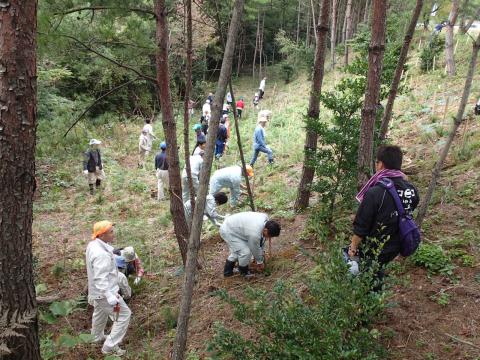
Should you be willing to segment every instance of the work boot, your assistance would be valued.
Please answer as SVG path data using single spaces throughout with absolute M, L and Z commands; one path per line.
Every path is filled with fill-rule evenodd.
M 235 266 L 235 262 L 233 262 L 227 259 L 225 263 L 224 270 L 224 277 L 229 277 L 233 275 L 233 270 Z
M 238 269 L 241 275 L 247 279 L 254 277 L 254 274 L 250 273 L 248 265 L 246 266 L 238 266 Z
M 95 193 L 94 184 L 89 184 L 89 191 L 91 195 L 94 195 Z
M 100 179 L 96 179 L 96 181 L 95 185 L 98 190 L 101 186 L 101 180 Z
M 111 348 L 109 348 L 104 345 L 102 346 L 101 352 L 106 355 L 113 355 L 119 357 L 123 356 L 126 352 L 126 350 L 122 349 L 117 345 L 115 347 Z

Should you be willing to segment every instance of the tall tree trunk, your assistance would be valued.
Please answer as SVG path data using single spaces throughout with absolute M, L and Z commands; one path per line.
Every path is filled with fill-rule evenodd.
M 358 186 L 360 187 L 369 179 L 372 161 L 373 149 L 374 133 L 377 105 L 379 101 L 380 87 L 380 79 L 382 71 L 385 47 L 386 19 L 387 0 L 373 0 L 373 4 L 371 32 L 371 39 L 369 49 L 367 83 L 365 95 L 364 105 L 362 109 L 362 116 L 358 154 Z
M 313 25 L 315 41 L 317 41 L 317 35 L 316 28 L 317 28 L 315 12 L 315 6 L 313 0 L 310 0 L 311 5 L 312 17 L 312 25 Z
M 311 14 L 311 10 L 310 6 L 307 6 L 307 19 L 306 36 L 306 42 L 305 42 L 307 49 L 310 45 L 310 24 L 311 24 L 310 20 Z
M 387 133 L 390 120 L 391 120 L 393 107 L 404 66 L 406 61 L 409 48 L 415 29 L 417 22 L 423 6 L 423 0 L 417 0 L 416 5 L 411 18 L 407 32 L 405 36 L 404 40 L 391 86 L 386 107 L 383 115 L 380 132 L 380 139 L 384 140 Z
M 352 0 L 348 0 L 347 4 L 346 13 L 346 18 L 345 39 L 345 66 L 348 66 L 349 60 L 349 51 L 348 40 L 349 40 L 351 36 L 352 22 Z
M 366 0 L 366 6 L 365 6 L 363 22 L 366 23 L 368 23 L 369 19 L 370 9 L 370 0 Z
M 460 18 L 459 31 L 464 34 L 467 32 L 465 31 L 464 31 L 466 26 L 465 26 L 467 22 L 466 19 L 467 14 L 469 5 L 469 0 L 464 0 L 461 5 L 459 10 L 461 14 L 459 15 L 461 16 Z
M 189 241 L 185 280 L 183 289 L 179 315 L 177 323 L 177 332 L 174 347 L 173 358 L 176 360 L 183 360 L 185 353 L 187 341 L 188 323 L 190 314 L 193 291 L 197 266 L 197 257 L 200 244 L 200 237 L 203 220 L 203 215 L 208 188 L 209 179 L 214 155 L 215 140 L 215 136 L 209 136 L 207 140 L 207 149 L 204 159 L 204 164 L 201 171 L 199 192 L 197 198 L 197 205 L 194 212 L 190 237 Z M 214 99 L 214 103 L 211 124 L 213 135 L 218 130 L 219 120 L 227 84 L 231 77 L 232 64 L 236 40 L 240 24 L 244 6 L 244 0 L 235 0 L 233 12 L 231 20 L 219 79 Z
M 472 54 L 460 104 L 449 135 L 447 141 L 442 150 L 439 158 L 432 172 L 432 177 L 426 194 L 420 207 L 416 220 L 419 227 L 421 227 L 434 191 L 436 186 L 437 181 L 450 148 L 453 142 L 459 127 L 462 123 L 465 110 L 471 90 L 472 82 L 477 62 L 478 54 L 480 47 L 480 33 L 473 45 Z
M 300 28 L 300 22 L 301 16 L 300 18 L 301 8 L 301 0 L 298 1 L 297 17 L 297 21 L 296 36 L 296 42 L 297 46 L 299 42 Z
M 336 39 L 336 35 L 337 27 L 336 29 L 337 21 L 337 8 L 338 0 L 332 0 L 332 9 L 331 30 L 331 46 L 330 44 L 331 52 L 331 68 L 334 69 L 335 67 L 335 57 Z
M 452 7 L 448 18 L 448 22 L 446 27 L 445 46 L 445 53 L 447 72 L 448 76 L 454 76 L 456 72 L 454 57 L 454 50 L 453 46 L 454 38 L 454 27 L 458 14 L 459 4 L 459 0 L 452 0 Z
M 319 118 L 319 108 L 320 98 L 324 74 L 324 65 L 326 56 L 327 42 L 329 26 L 330 0 L 322 0 L 321 20 L 316 29 L 317 37 L 316 51 L 313 78 L 308 111 L 308 117 L 315 120 Z M 318 137 L 315 131 L 307 129 L 305 144 L 305 155 L 301 178 L 298 190 L 297 197 L 295 204 L 295 209 L 300 210 L 306 208 L 309 203 L 312 182 L 314 177 L 315 169 L 312 163 L 316 154 Z
M 469 30 L 475 20 L 477 20 L 480 16 L 480 8 L 478 8 L 474 15 L 465 25 L 461 27 L 461 32 L 464 34 L 466 34 Z
M 195 206 L 195 192 L 191 172 L 189 142 L 189 123 L 190 113 L 189 109 L 192 84 L 192 13 L 191 0 L 184 0 L 185 17 L 186 25 L 186 71 L 185 88 L 184 111 L 184 149 L 185 165 L 187 176 L 190 195 L 191 207 L 191 212 L 193 213 Z M 188 224 L 189 220 L 190 219 L 186 219 Z
M 5 337 L 0 337 L 0 358 L 7 360 L 27 359 L 32 360 L 41 359 L 39 345 L 36 298 L 32 262 L 32 210 L 35 187 L 36 105 L 36 46 L 37 0 L 11 0 L 0 2 L 0 13 L 0 193 L 0 319 L 6 320 L 0 332 Z M 7 332 L 20 334 L 22 336 L 9 336 Z
M 156 61 L 157 80 L 162 114 L 162 122 L 167 144 L 167 157 L 169 168 L 170 198 L 170 209 L 173 221 L 175 233 L 184 264 L 186 263 L 187 243 L 189 235 L 189 229 L 186 221 L 182 197 L 182 193 L 180 169 L 177 140 L 176 123 L 173 112 L 173 108 L 170 91 L 170 86 L 168 56 L 168 40 L 169 34 L 167 20 L 167 10 L 165 6 L 165 0 L 155 0 L 156 26 L 156 40 L 157 44 Z
M 256 63 L 256 59 L 259 42 L 260 24 L 260 12 L 258 9 L 257 14 L 257 20 L 256 39 L 254 53 L 253 59 L 252 72 L 252 76 L 254 79 L 255 75 L 255 71 L 256 67 L 255 68 Z

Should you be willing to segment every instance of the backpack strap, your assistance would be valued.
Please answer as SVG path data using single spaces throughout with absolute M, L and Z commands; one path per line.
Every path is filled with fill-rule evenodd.
M 388 178 L 382 178 L 378 183 L 388 191 L 393 198 L 395 203 L 400 217 L 405 215 L 405 210 L 392 180 Z

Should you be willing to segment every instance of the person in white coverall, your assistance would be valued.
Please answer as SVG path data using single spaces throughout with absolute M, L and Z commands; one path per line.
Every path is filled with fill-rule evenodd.
M 236 206 L 238 202 L 241 191 L 242 186 L 242 167 L 236 165 L 217 170 L 211 177 L 210 181 L 209 192 L 210 195 L 213 195 L 221 190 L 221 189 L 226 188 L 230 189 L 230 195 L 231 197 L 230 202 L 232 206 Z M 248 177 L 252 177 L 254 174 L 253 169 L 249 164 L 246 167 Z
M 114 226 L 110 221 L 101 221 L 94 224 L 92 240 L 88 245 L 86 251 L 86 263 L 88 279 L 88 300 L 89 304 L 94 306 L 94 311 L 92 317 L 92 327 L 91 332 L 94 337 L 95 342 L 103 342 L 102 353 L 107 354 L 112 354 L 120 356 L 124 354 L 125 350 L 120 349 L 119 345 L 126 334 L 131 316 L 131 312 L 124 300 L 119 294 L 119 277 L 113 252 L 113 248 L 110 244 L 115 241 Z M 113 325 L 110 334 L 106 336 L 104 330 L 109 317 L 113 321 Z
M 225 217 L 219 214 L 216 209 L 217 205 L 221 205 L 225 204 L 228 200 L 227 195 L 223 192 L 219 192 L 214 195 L 207 195 L 206 200 L 204 212 L 204 216 L 206 216 L 214 225 L 218 226 L 222 225 L 217 220 L 223 220 Z M 185 204 L 184 202 L 185 215 L 188 222 L 190 222 L 193 216 L 191 205 L 191 200 L 188 200 Z
M 143 168 L 145 165 L 145 158 L 147 157 L 151 150 L 151 144 L 149 143 L 147 130 L 143 129 L 141 134 L 139 138 L 139 143 L 138 147 L 139 151 L 139 158 L 138 167 Z
M 204 152 L 203 150 L 199 152 L 199 155 L 190 156 L 190 163 L 192 180 L 195 193 L 198 193 L 200 172 L 203 164 L 203 158 Z M 182 179 L 182 197 L 183 203 L 187 202 L 190 198 L 190 191 L 188 183 L 188 179 L 186 169 L 185 167 L 182 172 L 181 181 Z
M 223 240 L 227 243 L 230 253 L 226 261 L 224 269 L 224 276 L 228 277 L 233 275 L 233 271 L 236 263 L 238 260 L 238 269 L 241 275 L 245 276 L 250 275 L 249 268 L 250 261 L 253 255 L 256 270 L 260 271 L 264 271 L 264 247 L 266 240 L 271 241 L 271 238 L 279 236 L 281 228 L 277 222 L 269 219 L 267 214 L 256 212 L 242 212 L 227 217 L 220 228 L 220 234 Z

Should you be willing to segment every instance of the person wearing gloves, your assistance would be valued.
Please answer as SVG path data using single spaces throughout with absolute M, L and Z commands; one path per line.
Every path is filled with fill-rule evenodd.
M 87 178 L 89 186 L 90 195 L 94 195 L 96 189 L 100 188 L 101 184 L 101 181 L 105 179 L 105 175 L 102 162 L 99 146 L 102 142 L 96 139 L 90 139 L 89 144 L 90 148 L 85 152 L 84 157 L 83 168 L 83 172 Z
M 138 285 L 140 282 L 144 274 L 144 270 L 140 259 L 135 252 L 133 247 L 129 246 L 128 247 L 116 249 L 112 252 L 116 255 L 115 256 L 117 267 L 121 273 L 123 273 L 127 278 L 131 275 L 135 274 L 136 276 L 134 281 L 134 285 Z
M 199 152 L 199 155 L 190 156 L 190 163 L 192 180 L 195 193 L 198 193 L 200 172 L 203 164 L 203 158 L 204 152 L 203 150 Z M 187 174 L 185 167 L 182 172 L 181 181 L 182 179 L 182 198 L 184 205 L 190 198 L 190 192 Z
M 269 164 L 273 164 L 274 160 L 273 159 L 273 153 L 270 147 L 266 145 L 265 136 L 266 138 L 265 130 L 266 124 L 268 121 L 268 117 L 262 117 L 258 119 L 258 123 L 254 131 L 253 144 L 253 150 L 254 152 L 250 164 L 252 166 L 254 165 L 257 159 L 259 152 L 267 153 Z
M 167 146 L 165 142 L 160 143 L 160 149 L 161 151 L 156 154 L 155 159 L 155 165 L 157 181 L 157 200 L 160 201 L 165 199 L 164 187 L 168 189 L 169 185 L 168 164 L 167 158 L 166 151 Z
M 88 303 L 94 307 L 92 318 L 92 327 L 91 332 L 95 342 L 104 342 L 101 350 L 103 354 L 111 354 L 121 356 L 126 353 L 119 346 L 127 331 L 131 315 L 131 311 L 123 299 L 119 294 L 119 276 L 111 243 L 115 242 L 114 224 L 107 220 L 94 223 L 92 239 L 89 243 L 86 250 L 86 263 L 88 279 Z M 107 322 L 109 316 L 113 322 L 110 334 L 106 336 L 104 330 Z
M 206 200 L 205 208 L 204 210 L 204 214 L 214 225 L 218 226 L 222 225 L 217 220 L 223 220 L 225 217 L 217 213 L 216 207 L 225 204 L 228 200 L 227 195 L 223 192 L 219 192 L 213 195 L 207 195 Z M 187 221 L 191 221 L 193 216 L 191 204 L 191 200 L 184 203 L 185 214 Z
M 227 243 L 230 253 L 226 261 L 224 268 L 224 276 L 228 277 L 233 275 L 233 271 L 236 263 L 238 260 L 238 269 L 241 275 L 246 276 L 251 275 L 249 271 L 249 265 L 252 255 L 255 261 L 255 269 L 258 271 L 264 271 L 264 246 L 267 239 L 271 243 L 271 238 L 279 236 L 281 229 L 280 225 L 275 221 L 269 219 L 267 214 L 256 212 L 244 212 L 227 216 L 220 228 L 220 234 L 223 240 Z
M 141 134 L 139 138 L 139 158 L 138 167 L 142 169 L 145 165 L 145 157 L 150 153 L 151 149 L 151 143 L 149 143 L 147 130 L 143 129 Z
M 230 189 L 230 201 L 232 206 L 236 206 L 238 202 L 241 191 L 242 188 L 246 188 L 242 183 L 243 170 L 241 166 L 235 165 L 234 166 L 226 167 L 215 171 L 210 180 L 209 193 L 211 195 L 213 195 L 220 191 L 221 189 L 226 188 Z M 247 175 L 249 177 L 253 177 L 254 173 L 253 169 L 250 165 L 246 165 Z

